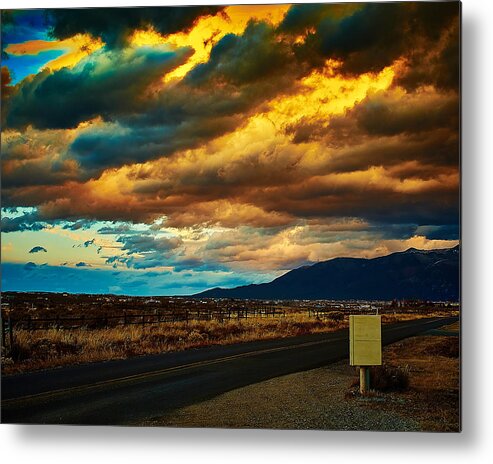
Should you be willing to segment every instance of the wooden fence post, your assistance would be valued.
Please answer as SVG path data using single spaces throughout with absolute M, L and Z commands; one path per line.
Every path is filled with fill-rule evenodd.
M 6 348 L 6 343 L 5 338 L 6 334 L 5 327 L 5 318 L 3 317 L 1 317 L 1 328 L 2 346 L 5 350 Z
M 13 330 L 13 321 L 9 315 L 8 321 L 9 331 L 9 342 L 10 354 L 12 355 L 14 341 Z

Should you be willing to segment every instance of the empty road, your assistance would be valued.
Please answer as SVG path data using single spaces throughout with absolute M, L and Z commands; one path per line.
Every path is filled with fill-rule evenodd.
M 75 366 L 2 377 L 2 389 L 1 418 L 3 423 L 58 424 L 130 424 L 143 420 L 161 416 L 169 411 L 210 398 L 230 390 L 278 376 L 319 367 L 348 357 L 348 330 L 341 330 L 337 332 L 208 348 Z M 383 343 L 387 344 L 457 321 L 456 317 L 446 318 L 431 318 L 382 326 Z

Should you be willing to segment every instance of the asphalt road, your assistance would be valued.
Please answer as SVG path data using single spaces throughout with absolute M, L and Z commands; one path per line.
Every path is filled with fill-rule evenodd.
M 320 367 L 348 357 L 348 329 L 337 332 L 208 348 L 107 362 L 88 364 L 2 377 L 1 423 L 116 425 L 124 425 L 160 416 L 172 410 L 208 399 L 234 389 L 282 375 Z M 382 343 L 387 344 L 454 322 L 458 318 L 431 318 L 382 326 Z

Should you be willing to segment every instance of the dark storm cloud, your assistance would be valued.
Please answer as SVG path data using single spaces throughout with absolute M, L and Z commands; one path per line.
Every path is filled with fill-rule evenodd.
M 424 225 L 417 228 L 416 233 L 418 235 L 422 235 L 426 237 L 431 240 L 458 240 L 460 237 L 460 228 L 458 224 L 450 224 L 446 225 Z
M 400 192 L 392 192 L 377 188 L 365 189 L 314 184 L 300 187 L 299 185 L 287 186 L 282 189 L 271 189 L 267 192 L 256 192 L 250 197 L 251 201 L 265 205 L 265 209 L 272 209 L 278 211 L 285 211 L 298 217 L 358 217 L 370 221 L 384 224 L 395 223 L 403 223 L 421 225 L 434 224 L 438 225 L 457 224 L 459 220 L 459 205 L 460 195 L 456 186 L 452 186 L 447 190 L 442 188 L 435 193 L 428 191 L 404 195 Z
M 269 79 L 274 74 L 281 74 L 291 61 L 290 48 L 283 42 L 276 40 L 276 36 L 272 27 L 263 21 L 258 23 L 250 22 L 242 35 L 227 34 L 213 47 L 209 60 L 205 63 L 197 65 L 187 76 L 187 82 L 197 86 L 212 80 L 225 81 L 237 85 L 250 84 L 260 79 Z
M 160 125 L 146 126 L 137 116 L 130 119 L 135 121 L 135 125 L 132 125 L 130 120 L 113 125 L 90 129 L 81 133 L 70 147 L 71 154 L 89 174 L 89 176 L 95 176 L 108 167 L 118 167 L 128 163 L 143 162 L 163 156 L 167 156 L 181 149 L 192 148 L 203 142 L 234 128 L 240 122 L 234 117 L 217 117 L 211 120 L 198 114 L 189 118 L 184 118 L 168 125 Z M 161 111 L 166 114 L 167 109 L 163 107 Z M 141 119 L 147 119 L 148 114 Z
M 41 214 L 38 210 L 23 212 L 21 215 L 13 217 L 6 216 L 5 213 L 16 213 L 15 208 L 2 208 L 2 214 L 1 227 L 2 233 L 29 231 L 38 231 L 57 225 L 63 224 L 62 228 L 72 230 L 87 229 L 95 222 L 82 219 L 74 222 L 64 220 L 61 218 L 57 218 L 49 217 L 45 214 Z
M 65 39 L 81 33 L 88 33 L 95 37 L 101 37 L 108 48 L 119 47 L 126 45 L 129 36 L 134 30 L 151 28 L 164 35 L 189 30 L 200 16 L 213 15 L 221 11 L 224 7 L 216 6 L 192 6 L 188 7 L 156 7 L 78 9 L 59 9 L 47 10 L 47 16 L 51 26 L 50 34 L 57 39 Z
M 319 224 L 311 225 L 304 232 L 306 235 L 306 239 L 313 243 L 334 242 L 340 240 L 346 240 L 352 236 L 361 240 L 406 240 L 411 238 L 416 235 L 425 237 L 430 240 L 455 240 L 459 238 L 459 227 L 455 224 L 436 225 L 432 224 L 420 225 L 405 222 L 399 223 L 373 222 L 364 223 L 358 228 L 353 230 L 349 229 L 335 230 L 330 225 L 326 226 L 321 218 Z
M 167 156 L 179 150 L 195 147 L 236 128 L 258 104 L 277 94 L 293 82 L 295 75 L 283 76 L 283 69 L 290 64 L 289 48 L 275 40 L 272 27 L 264 23 L 250 23 L 242 36 L 227 34 L 213 49 L 209 61 L 194 68 L 183 82 L 171 88 L 158 92 L 139 110 L 117 115 L 115 125 L 92 128 L 80 134 L 71 147 L 72 154 L 85 168 L 96 170 L 132 162 L 143 162 L 161 156 Z M 268 80 L 275 72 L 278 78 Z
M 35 253 L 42 252 L 46 253 L 47 251 L 47 249 L 41 246 L 36 246 L 30 249 L 29 253 Z
M 53 156 L 49 153 L 43 152 L 43 148 L 37 152 L 40 158 L 22 159 L 22 152 L 31 149 L 34 153 L 36 149 L 27 137 L 24 141 L 20 140 L 17 147 L 6 142 L 2 144 L 2 185 L 3 189 L 17 189 L 34 186 L 41 186 L 60 185 L 68 181 L 78 179 L 78 174 L 75 163 L 68 158 L 61 158 L 56 159 L 58 155 Z
M 409 90 L 412 90 L 424 85 L 432 85 L 439 89 L 450 89 L 458 91 L 460 82 L 460 32 L 459 17 L 457 16 L 452 22 L 450 29 L 445 34 L 445 39 L 441 41 L 434 47 L 426 48 L 420 53 L 411 53 L 407 58 L 407 67 L 406 71 L 396 76 L 395 83 Z
M 37 211 L 32 212 L 24 213 L 22 215 L 14 217 L 9 217 L 2 214 L 1 225 L 1 229 L 2 233 L 6 233 L 20 231 L 36 231 L 41 230 L 46 227 L 46 223 L 42 221 Z
M 183 244 L 182 240 L 178 237 L 173 237 L 169 238 L 165 237 L 157 237 L 150 235 L 132 235 L 128 236 L 119 237 L 117 241 L 123 244 L 122 250 L 130 254 L 152 252 L 167 252 L 175 249 L 179 247 Z
M 70 146 L 63 162 L 54 163 L 44 158 L 31 160 L 21 165 L 15 165 L 6 175 L 6 187 L 19 187 L 36 178 L 41 183 L 56 184 L 79 177 L 83 179 L 96 175 L 107 167 L 117 167 L 127 163 L 142 162 L 161 156 L 168 155 L 179 149 L 190 148 L 236 127 L 252 101 L 248 93 L 229 97 L 218 91 L 192 90 L 184 85 L 148 98 L 144 94 L 146 88 L 189 53 L 188 49 L 181 49 L 174 54 L 164 49 L 144 49 L 132 52 L 112 51 L 88 58 L 71 70 L 67 68 L 51 73 L 44 71 L 30 80 L 24 81 L 10 100 L 5 114 L 9 128 L 22 127 L 28 124 L 43 128 L 72 127 L 83 121 L 100 116 L 107 122 L 96 124 L 82 130 Z M 73 166 L 66 161 L 72 158 L 82 168 L 81 172 L 74 171 Z M 10 149 L 15 156 L 16 145 L 6 147 L 7 157 Z M 44 170 L 46 175 L 31 175 L 38 170 Z M 27 144 L 20 144 L 23 151 Z
M 265 83 L 246 85 L 239 89 L 233 87 L 229 89 L 209 87 L 197 88 L 182 84 L 169 91 L 164 92 L 146 108 L 146 112 L 131 114 L 120 117 L 117 123 L 94 127 L 80 133 L 70 148 L 72 155 L 90 175 L 95 175 L 108 167 L 115 167 L 134 162 L 144 162 L 164 156 L 169 156 L 179 150 L 195 148 L 215 138 L 233 130 L 243 123 L 259 104 L 279 91 L 280 86 L 267 81 Z
M 343 115 L 331 117 L 329 121 L 322 119 L 307 119 L 302 117 L 299 121 L 285 127 L 286 133 L 292 136 L 293 142 L 298 144 L 313 141 L 319 141 L 332 148 L 332 157 L 327 166 L 327 172 L 346 172 L 368 168 L 372 166 L 395 166 L 402 163 L 414 161 L 415 164 L 402 165 L 395 174 L 401 178 L 421 176 L 423 178 L 434 176 L 444 167 L 457 166 L 459 151 L 459 97 L 453 92 L 439 93 L 433 90 L 421 90 L 404 94 L 398 88 L 371 94 Z
M 343 70 L 350 73 L 358 73 L 370 71 L 377 71 L 389 64 L 402 53 L 402 40 L 405 35 L 402 27 L 406 19 L 406 13 L 400 4 L 390 4 L 369 4 L 349 17 L 344 18 L 340 21 L 335 21 L 329 17 L 320 22 L 314 37 L 321 53 L 327 57 L 343 61 Z
M 119 263 L 129 268 L 140 269 L 146 269 L 169 265 L 173 262 L 172 253 L 183 245 L 183 241 L 178 237 L 157 237 L 146 234 L 140 235 L 127 235 L 119 237 L 117 241 L 123 244 L 121 249 L 125 255 L 107 257 L 105 263 L 112 264 L 115 269 Z
M 284 44 L 276 42 L 271 26 L 264 23 L 250 23 L 242 36 L 226 35 L 213 49 L 208 63 L 198 65 L 182 83 L 158 93 L 146 105 L 142 110 L 119 116 L 116 124 L 84 131 L 72 144 L 71 151 L 81 165 L 89 169 L 102 169 L 109 166 L 116 166 L 131 162 L 141 162 L 161 156 L 167 156 L 179 150 L 195 147 L 237 127 L 257 105 L 279 92 L 293 81 L 295 75 L 269 80 L 273 73 L 282 74 L 284 67 L 289 64 L 289 51 Z M 216 86 L 218 80 L 222 86 Z
M 1 107 L 0 120 L 3 128 L 4 126 L 5 128 L 6 111 L 4 110 L 7 104 L 9 98 L 14 91 L 14 87 L 11 85 L 12 81 L 12 77 L 9 69 L 6 65 L 1 67 L 0 86 L 0 97 Z M 4 53 L 2 47 L 2 56 Z M 2 57 L 2 62 L 4 59 Z
M 60 130 L 48 130 L 40 131 L 30 127 L 21 132 L 5 130 L 2 134 L 1 147 L 2 185 L 3 189 L 18 189 L 24 187 L 59 185 L 78 178 L 78 167 L 75 161 L 66 155 L 67 147 L 72 137 L 68 131 Z
M 2 185 L 4 189 L 27 187 L 37 185 L 57 185 L 62 184 L 66 181 L 78 179 L 76 173 L 62 162 L 51 162 L 45 159 L 35 160 L 30 160 L 11 169 L 5 169 L 6 167 L 9 168 L 7 160 L 12 159 L 11 155 L 7 152 L 3 152 L 1 156 L 5 153 L 5 157 L 2 161 L 3 172 L 2 179 Z
M 183 49 L 172 53 L 165 47 L 144 48 L 127 51 L 96 52 L 79 63 L 73 68 L 63 68 L 53 73 L 46 69 L 33 77 L 22 82 L 8 101 L 6 110 L 6 125 L 10 128 L 21 128 L 31 124 L 37 128 L 73 128 L 81 122 L 100 116 L 110 120 L 120 114 L 143 110 L 144 100 L 142 93 L 151 83 L 182 62 L 188 51 Z
M 422 94 L 418 94 L 414 99 L 407 96 L 397 99 L 383 92 L 374 96 L 369 97 L 350 112 L 356 119 L 359 126 L 369 134 L 376 135 L 394 135 L 404 133 L 408 134 L 426 132 L 441 128 L 448 128 L 455 132 L 459 129 L 459 100 L 457 95 L 451 95 L 440 98 L 428 99 Z
M 214 48 L 210 62 L 197 67 L 183 83 L 146 95 L 145 90 L 191 52 L 187 49 L 180 49 L 174 53 L 161 49 L 138 49 L 132 52 L 114 51 L 97 53 L 83 61 L 71 70 L 65 69 L 51 73 L 45 71 L 22 83 L 6 109 L 8 127 L 21 127 L 31 124 L 39 128 L 73 127 L 82 121 L 101 116 L 105 122 L 92 125 L 82 130 L 70 146 L 68 156 L 73 158 L 83 170 L 79 173 L 60 171 L 53 182 L 71 179 L 78 174 L 82 180 L 97 175 L 107 167 L 115 167 L 134 162 L 143 162 L 196 146 L 236 128 L 258 104 L 277 94 L 292 83 L 295 76 L 281 71 L 289 62 L 289 49 L 275 40 L 271 26 L 263 23 L 251 23 L 242 36 L 229 35 Z M 11 186 L 21 185 L 26 176 L 17 167 L 9 180 Z M 38 162 L 27 164 L 22 170 L 36 169 Z M 223 82 L 220 88 L 212 83 L 217 80 Z M 278 73 L 277 79 L 268 79 L 272 73 Z
M 72 147 L 83 165 L 113 166 L 116 151 L 123 155 L 122 164 L 131 160 L 142 161 L 199 143 L 233 128 L 237 122 L 219 118 L 243 111 L 249 107 L 245 99 L 255 97 L 252 103 L 281 90 L 282 84 L 278 79 L 274 86 L 252 87 L 236 96 L 237 89 L 230 86 L 212 106 L 216 119 L 211 126 L 222 128 L 215 131 L 208 127 L 202 137 L 204 121 L 192 119 L 203 111 L 210 114 L 210 102 L 206 96 L 191 92 L 190 101 L 185 101 L 179 91 L 172 91 L 170 95 L 161 95 L 152 102 L 142 98 L 141 92 L 153 81 L 180 62 L 187 53 L 183 51 L 166 56 L 167 51 L 137 51 L 135 57 L 116 52 L 99 54 L 100 61 L 89 59 L 87 64 L 80 63 L 74 70 L 64 70 L 51 74 L 44 72 L 24 84 L 7 106 L 7 127 L 21 127 L 31 123 L 38 127 L 72 127 L 82 121 L 99 116 L 106 120 L 119 121 L 120 127 L 85 133 Z M 411 49 L 416 60 L 421 56 L 422 41 L 438 40 L 443 29 L 457 14 L 456 2 L 433 4 L 370 4 L 347 7 L 343 15 L 336 15 L 331 5 L 294 5 L 288 13 L 279 31 L 295 31 L 311 23 L 317 26 L 316 32 L 308 36 L 307 41 L 298 52 L 298 57 L 311 56 L 314 48 L 321 60 L 328 57 L 343 60 L 342 71 L 353 73 L 380 69 Z M 286 66 L 293 63 L 290 47 L 278 39 L 271 26 L 264 23 L 250 23 L 242 36 L 228 34 L 215 45 L 209 61 L 192 70 L 186 80 L 189 85 L 203 85 L 217 79 L 235 85 L 251 84 L 259 79 L 266 80 L 273 74 L 282 75 Z M 120 11 L 127 20 L 127 11 L 142 11 L 129 9 L 99 10 L 58 10 L 60 17 L 78 12 L 89 17 L 81 21 L 105 30 L 97 18 L 108 18 L 108 14 Z M 77 24 L 77 16 L 60 23 Z M 119 150 L 127 146 L 127 156 Z M 301 72 L 302 66 L 296 66 L 297 72 Z M 291 65 L 290 80 L 294 79 Z M 407 76 L 399 76 L 403 83 Z M 422 76 L 418 80 L 424 82 L 426 77 Z M 186 85 L 181 89 L 187 95 Z
M 291 6 L 278 28 L 279 32 L 284 33 L 301 34 L 318 26 L 323 19 L 329 17 L 333 19 L 340 19 L 363 7 L 364 4 L 352 3 L 347 4 L 300 4 Z
M 109 46 L 70 69 L 42 73 L 16 86 L 7 108 L 10 124 L 21 128 L 31 123 L 40 127 L 74 127 L 90 118 L 101 117 L 86 127 L 77 129 L 60 159 L 74 161 L 75 170 L 53 162 L 54 177 L 26 162 L 8 174 L 4 199 L 11 204 L 39 204 L 42 218 L 72 219 L 91 218 L 150 222 L 158 217 L 167 216 L 166 227 L 197 227 L 209 223 L 233 228 L 245 223 L 263 227 L 286 227 L 300 220 L 354 216 L 380 224 L 379 239 L 407 239 L 417 232 L 429 238 L 445 239 L 457 236 L 451 225 L 458 220 L 459 199 L 456 173 L 458 160 L 458 98 L 453 75 L 457 31 L 451 11 L 457 13 L 457 4 L 409 4 L 347 5 L 294 5 L 277 31 L 265 23 L 251 22 L 241 35 L 228 34 L 213 47 L 209 61 L 195 67 L 184 80 L 163 86 L 160 78 L 190 55 L 191 49 L 180 49 L 172 53 L 164 49 L 128 51 L 117 47 L 129 33 L 116 30 Z M 213 158 L 219 143 L 198 153 L 181 153 L 175 166 L 172 157 L 177 151 L 195 148 L 242 125 L 255 113 L 269 110 L 271 98 L 304 88 L 299 79 L 331 57 L 341 61 L 341 68 L 334 68 L 336 76 L 379 70 L 401 58 L 406 64 L 395 65 L 394 86 L 386 92 L 373 93 L 340 116 L 304 113 L 301 104 L 299 122 L 275 129 L 291 134 L 294 143 L 318 142 L 316 148 L 275 141 L 275 149 L 256 139 L 234 152 L 226 152 L 219 162 Z M 158 238 L 119 227 L 103 227 L 98 233 L 118 234 L 123 256 L 107 258 L 107 263 L 139 269 L 174 265 L 175 270 L 213 266 L 199 257 L 181 256 L 182 244 L 179 238 Z M 7 230 L 38 230 L 46 226 L 38 215 L 8 219 Z M 122 195 L 100 197 L 90 190 L 103 186 L 106 178 L 122 185 Z M 101 183 L 68 182 L 74 178 L 83 181 L 122 165 L 129 165 L 113 178 L 110 170 L 103 174 Z M 38 178 L 49 179 L 54 188 L 34 188 Z M 82 219 L 67 227 L 85 227 Z M 159 162 L 130 166 L 162 157 Z M 427 84 L 437 85 L 439 90 L 420 87 Z M 305 44 L 297 35 L 308 34 Z M 54 146 L 45 141 L 39 146 Z
M 139 269 L 147 269 L 166 266 L 172 267 L 175 272 L 193 269 L 197 271 L 213 271 L 226 270 L 224 265 L 213 262 L 207 261 L 198 256 L 191 256 L 186 254 L 184 244 L 181 238 L 177 237 L 157 237 L 147 234 L 139 235 L 126 235 L 120 237 L 116 240 L 124 245 L 121 249 L 124 253 L 123 255 L 106 257 L 106 263 L 111 265 L 116 269 L 120 264 L 128 268 Z
M 31 122 L 42 127 L 73 126 L 89 118 L 101 116 L 108 124 L 94 125 L 81 132 L 70 147 L 70 154 L 82 169 L 82 173 L 77 174 L 72 171 L 54 170 L 51 182 L 62 182 L 78 175 L 83 179 L 96 176 L 107 167 L 116 167 L 134 162 L 143 162 L 172 154 L 176 151 L 194 147 L 236 128 L 258 104 L 281 92 L 307 70 L 301 66 L 293 67 L 293 56 L 288 45 L 277 37 L 271 26 L 264 23 L 250 23 L 242 35 L 227 35 L 214 46 L 209 62 L 197 66 L 182 83 L 171 89 L 155 93 L 148 99 L 141 92 L 179 59 L 175 56 L 167 56 L 165 51 L 158 52 L 140 51 L 134 56 L 117 51 L 99 54 L 98 58 L 77 66 L 72 72 L 65 70 L 45 76 L 39 75 L 12 98 L 7 120 L 13 125 Z M 352 49 L 362 44 L 353 37 L 354 45 L 344 43 L 345 31 L 353 26 L 361 28 L 358 34 L 366 37 L 367 25 L 379 10 L 358 7 L 354 13 L 342 15 L 329 14 L 327 8 L 320 22 L 331 21 L 338 25 L 338 33 L 334 32 L 336 50 Z M 21 185 L 38 165 L 27 164 L 17 170 L 6 180 L 13 186 Z M 68 96 L 68 104 L 64 89 L 75 88 Z M 44 112 L 46 107 L 54 109 L 48 113 Z M 390 13 L 382 12 L 380 16 L 385 17 Z M 84 83 L 77 89 L 79 81 Z
M 397 169 L 402 169 L 400 173 L 396 172 L 396 177 L 405 178 L 407 174 L 411 174 L 428 177 L 442 171 L 442 167 L 455 167 L 458 161 L 459 151 L 459 143 L 458 134 L 446 129 L 433 131 L 423 134 L 409 134 L 375 137 L 369 138 L 365 132 L 358 132 L 357 128 L 352 132 L 353 122 L 347 127 L 349 140 L 346 145 L 342 145 L 332 151 L 332 157 L 324 168 L 323 172 L 341 173 L 367 169 L 373 166 L 384 166 Z M 341 141 L 342 137 L 338 138 L 340 131 L 330 126 L 317 138 L 324 141 L 329 145 L 335 139 Z M 310 126 L 301 126 L 294 129 L 294 140 L 302 135 L 309 135 L 311 141 L 316 133 L 308 134 Z M 419 161 L 418 166 L 407 165 L 397 168 L 400 164 L 413 161 Z
M 298 33 L 311 23 L 315 30 L 309 32 L 305 43 L 299 46 L 297 55 L 301 59 L 311 60 L 313 65 L 321 65 L 326 57 L 341 61 L 341 71 L 350 74 L 357 74 L 370 71 L 376 72 L 389 65 L 398 58 L 405 57 L 417 62 L 425 57 L 428 50 L 451 28 L 457 26 L 459 7 L 459 2 L 418 2 L 392 3 L 366 3 L 349 14 L 334 17 L 330 9 L 296 6 L 291 9 L 279 29 L 286 32 L 293 31 Z M 436 57 L 438 68 L 448 56 L 458 58 L 457 47 L 458 39 L 456 35 L 449 38 L 452 47 L 440 57 Z M 421 75 L 421 81 L 436 81 L 431 72 Z M 457 62 L 446 67 L 449 76 Z

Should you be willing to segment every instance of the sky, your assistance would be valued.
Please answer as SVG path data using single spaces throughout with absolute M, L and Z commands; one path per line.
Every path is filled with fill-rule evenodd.
M 138 295 L 184 295 L 219 286 L 228 287 L 269 281 L 291 269 L 342 256 L 371 258 L 411 248 L 428 249 L 452 247 L 459 243 L 460 170 L 459 165 L 459 4 L 455 2 L 421 3 L 375 3 L 31 10 L 2 10 L 2 161 L 2 290 L 107 293 Z

